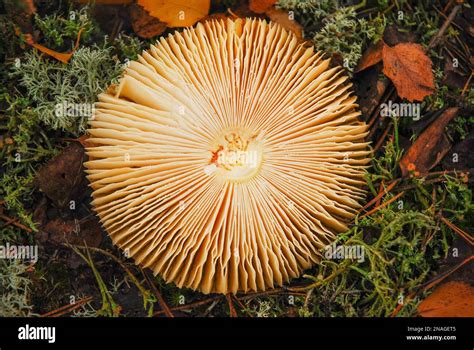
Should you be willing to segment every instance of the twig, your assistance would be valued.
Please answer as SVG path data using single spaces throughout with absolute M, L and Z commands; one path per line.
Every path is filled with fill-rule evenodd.
M 466 92 L 468 87 L 470 84 L 471 80 L 473 76 L 473 73 L 471 73 L 467 81 L 466 82 L 465 86 L 464 86 L 462 91 L 461 96 L 464 96 L 465 92 Z
M 379 192 L 379 194 L 366 204 L 361 210 L 361 211 L 366 209 L 372 205 L 376 202 L 378 202 L 383 196 L 391 191 L 400 181 L 400 179 L 396 179 L 396 180 L 392 182 L 384 189 Z
M 171 311 L 178 311 L 192 309 L 212 302 L 216 300 L 218 300 L 222 298 L 222 296 L 218 296 L 214 297 L 192 303 L 185 305 L 180 306 L 171 308 Z M 164 312 L 165 311 L 161 310 L 154 313 L 153 316 L 157 316 L 163 314 Z
M 379 149 L 380 149 L 384 142 L 387 136 L 391 130 L 393 125 L 394 124 L 389 124 L 389 125 L 385 130 L 381 136 L 378 140 L 373 150 L 374 155 Z
M 233 298 L 238 304 L 241 309 L 242 312 L 244 312 L 246 308 L 246 307 L 240 300 L 237 296 L 233 296 Z M 247 316 L 252 317 L 253 317 L 253 315 L 249 313 L 250 314 L 246 314 Z
M 233 304 L 232 298 L 230 293 L 228 293 L 227 292 L 226 297 L 229 307 L 229 309 L 230 317 L 234 318 L 238 317 L 237 313 Z
M 382 179 L 379 186 L 379 194 L 383 191 L 385 184 L 385 183 L 384 179 Z M 378 198 L 375 204 L 375 206 L 379 206 L 381 202 L 382 198 L 380 198 L 382 197 Z
M 428 50 L 434 48 L 438 43 L 440 39 L 444 34 L 444 33 L 447 29 L 455 17 L 457 13 L 460 9 L 462 5 L 461 4 L 457 4 L 452 10 L 440 29 L 434 37 L 433 37 L 428 46 Z
M 451 6 L 452 6 L 453 2 L 453 0 L 450 0 L 445 6 L 442 11 L 444 13 L 446 13 Z
M 153 292 L 157 299 L 161 307 L 161 308 L 167 317 L 169 317 L 173 318 L 174 316 L 167 304 L 150 277 L 147 271 L 144 271 L 141 267 L 140 269 L 146 280 L 148 285 Z
M 30 228 L 18 222 L 17 219 L 11 218 L 3 214 L 0 214 L 0 218 L 5 221 L 5 222 L 4 226 L 8 226 L 9 224 L 13 224 L 13 225 L 26 231 L 29 233 L 34 232 Z
M 380 205 L 381 206 L 375 207 L 375 208 L 360 216 L 358 217 L 361 218 L 371 215 L 383 208 L 390 204 L 396 200 L 404 194 L 404 192 L 401 192 L 385 202 Z
M 313 293 L 314 289 L 309 289 L 306 294 L 304 303 L 304 307 L 307 311 L 308 309 L 309 302 Z
M 389 100 L 395 92 L 395 89 L 388 79 L 381 82 L 383 84 L 380 91 L 379 96 L 377 96 L 378 103 L 373 105 L 375 106 L 370 113 L 370 117 L 368 123 L 368 127 L 370 130 L 369 134 L 366 139 L 371 139 L 376 129 L 375 124 L 380 114 L 381 105 Z M 387 89 L 389 89 L 388 91 L 387 93 Z
M 448 42 L 447 41 L 444 47 L 445 50 L 451 58 L 453 60 L 456 58 L 460 59 L 459 62 L 458 70 L 462 70 L 465 73 L 472 71 L 470 69 L 469 56 L 466 57 L 465 53 L 461 51 L 455 46 Z
M 90 302 L 93 300 L 93 296 L 89 296 L 79 300 L 76 302 L 71 304 L 65 305 L 59 308 L 43 314 L 38 317 L 58 317 L 70 312 L 80 307 L 81 306 Z
M 287 290 L 282 289 L 272 290 L 261 292 L 254 293 L 249 295 L 244 295 L 239 297 L 240 300 L 249 300 L 253 299 L 257 297 L 267 296 L 271 296 L 283 294 L 289 294 L 295 296 L 305 296 L 306 294 L 307 293 L 299 292 L 295 292 L 294 293 L 293 288 L 307 288 L 304 286 L 295 286 Z
M 440 213 L 439 212 L 439 216 L 442 221 L 451 229 L 465 240 L 466 240 L 467 243 L 472 246 L 474 245 L 474 239 L 471 235 L 459 228 L 447 219 Z
M 437 277 L 430 281 L 426 283 L 421 287 L 423 291 L 426 291 L 430 289 L 444 280 L 454 272 L 471 261 L 474 260 L 474 255 L 471 255 L 471 256 L 463 260 L 462 262 L 455 266 L 451 269 L 437 276 Z
M 279 294 L 287 291 L 280 288 L 276 289 L 274 289 L 265 291 L 252 293 L 239 296 L 239 299 L 242 300 L 252 299 L 256 297 L 262 296 L 266 296 L 275 294 Z
M 443 8 L 443 11 L 439 9 L 435 6 L 433 6 L 433 7 L 437 13 L 441 15 L 444 19 L 447 19 L 447 17 L 445 13 L 443 12 L 444 10 Z M 452 25 L 458 29 L 462 31 L 464 29 L 455 22 L 452 22 Z

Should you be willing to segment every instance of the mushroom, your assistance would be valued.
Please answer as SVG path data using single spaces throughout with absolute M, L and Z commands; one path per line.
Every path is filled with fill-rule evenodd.
M 347 230 L 347 223 L 356 213 L 365 194 L 363 177 L 368 163 L 367 125 L 359 120 L 356 99 L 340 67 L 330 68 L 330 60 L 298 42 L 295 36 L 277 24 L 258 19 L 211 20 L 161 39 L 127 67 L 119 84 L 100 95 L 89 130 L 91 147 L 86 148 L 90 160 L 85 163 L 93 192 L 93 206 L 113 242 L 139 264 L 177 285 L 206 293 L 230 293 L 264 290 L 280 286 L 320 261 L 324 247 L 334 241 L 338 234 Z

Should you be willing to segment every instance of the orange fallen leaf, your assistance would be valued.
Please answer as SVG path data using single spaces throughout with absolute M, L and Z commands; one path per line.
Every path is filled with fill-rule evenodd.
M 44 53 L 64 63 L 68 63 L 68 62 L 72 56 L 73 53 L 60 53 L 46 47 L 42 45 L 34 43 L 32 43 L 31 46 Z
M 249 5 L 250 10 L 256 13 L 260 14 L 264 13 L 272 7 L 276 2 L 276 0 L 250 0 Z
M 406 98 L 409 102 L 417 101 L 421 101 L 427 96 L 431 95 L 435 90 L 433 73 L 431 69 L 432 65 L 431 61 L 425 53 L 420 45 L 412 43 L 402 43 L 391 47 L 387 45 L 383 45 L 382 53 L 384 66 L 383 72 L 394 84 L 397 90 L 398 95 L 402 98 Z
M 184 27 L 193 25 L 208 14 L 210 9 L 210 0 L 139 0 L 136 2 L 140 5 L 154 17 L 167 24 L 168 27 Z
M 444 133 L 444 129 L 453 118 L 457 115 L 458 109 L 457 107 L 453 107 L 444 111 L 442 115 L 429 125 L 409 148 L 402 158 L 399 163 L 403 176 L 408 176 L 410 172 L 417 171 L 422 175 L 427 173 L 431 169 L 439 163 L 449 150 L 451 146 Z
M 295 20 L 291 20 L 287 12 L 273 8 L 271 8 L 265 12 L 265 13 L 271 20 L 279 24 L 284 28 L 293 32 L 299 40 L 303 40 L 302 27 Z
M 158 35 L 164 32 L 167 27 L 166 23 L 162 22 L 155 17 L 149 15 L 147 11 L 142 7 L 136 4 L 132 4 L 129 8 L 130 17 L 133 30 L 139 37 L 147 39 Z
M 375 44 L 370 45 L 361 58 L 355 70 L 356 73 L 366 69 L 382 61 L 382 54 L 384 43 L 381 39 Z
M 418 307 L 419 314 L 424 317 L 474 317 L 474 288 L 468 284 L 460 281 L 452 281 L 444 284 L 435 289 L 433 293 L 422 302 Z
M 128 4 L 132 2 L 132 0 L 95 0 L 94 2 L 95 4 L 106 5 L 115 5 Z M 89 0 L 75 0 L 75 2 L 82 3 L 88 3 L 91 1 Z
M 68 63 L 70 59 L 79 45 L 80 38 L 83 28 L 81 28 L 78 33 L 75 45 L 72 51 L 67 53 L 60 53 L 44 46 L 40 44 L 35 43 L 33 38 L 31 34 L 25 34 L 25 42 L 31 46 L 44 53 L 64 63 Z M 17 35 L 21 34 L 17 28 L 16 31 Z

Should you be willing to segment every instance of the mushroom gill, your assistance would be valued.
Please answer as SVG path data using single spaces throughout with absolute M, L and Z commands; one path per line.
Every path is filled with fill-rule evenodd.
M 161 39 L 127 67 L 119 85 L 100 95 L 89 131 L 91 147 L 87 148 L 89 159 L 86 165 L 93 192 L 93 206 L 114 243 L 129 254 L 137 263 L 149 268 L 169 282 L 204 292 L 231 293 L 269 289 L 295 278 L 320 260 L 322 248 L 333 241 L 360 207 L 359 202 L 364 196 L 363 177 L 368 159 L 368 145 L 364 140 L 368 126 L 358 120 L 357 104 L 341 68 L 330 68 L 330 62 L 319 53 L 300 44 L 294 35 L 277 24 L 255 19 L 208 21 Z

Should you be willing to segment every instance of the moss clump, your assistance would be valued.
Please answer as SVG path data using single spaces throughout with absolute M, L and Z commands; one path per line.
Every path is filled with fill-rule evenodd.
M 339 6 L 339 1 L 335 0 L 279 0 L 276 5 L 277 8 L 289 11 L 294 11 L 298 15 L 308 15 L 316 19 L 324 18 L 328 16 L 341 6 Z
M 13 77 L 17 77 L 20 83 L 25 89 L 26 95 L 33 104 L 33 111 L 38 117 L 39 121 L 54 129 L 61 129 L 77 135 L 85 131 L 87 121 L 98 94 L 104 90 L 120 73 L 122 68 L 118 59 L 111 57 L 111 48 L 101 48 L 96 46 L 92 48 L 86 47 L 79 48 L 74 54 L 70 62 L 66 65 L 60 62 L 56 62 L 40 54 L 35 50 L 27 52 L 21 63 L 13 67 Z M 75 112 L 78 110 L 86 112 Z
M 345 8 L 341 8 L 332 15 L 328 17 L 323 21 L 324 25 L 313 37 L 313 41 L 317 49 L 332 54 L 340 53 L 343 58 L 343 66 L 352 72 L 362 55 L 363 49 L 369 41 L 375 37 L 377 33 L 375 26 L 370 26 L 366 20 L 357 18 L 355 10 L 350 7 Z
M 329 0 L 321 1 L 311 0 L 307 1 L 299 0 L 281 0 L 277 3 L 277 7 L 288 11 L 292 11 L 297 19 L 303 26 L 305 30 L 305 36 L 312 39 L 316 49 L 323 51 L 332 55 L 342 55 L 342 60 L 341 64 L 351 73 L 354 69 L 362 55 L 363 49 L 372 41 L 376 41 L 381 38 L 385 25 L 385 21 L 381 16 L 369 21 L 357 15 L 356 9 L 360 6 L 352 6 L 344 7 L 341 1 Z
M 44 45 L 50 47 L 70 49 L 65 47 L 65 44 L 70 44 L 74 42 L 81 31 L 81 35 L 82 41 L 87 41 L 94 29 L 93 23 L 90 18 L 89 8 L 86 6 L 78 10 L 71 10 L 67 16 L 62 16 L 56 13 L 44 16 L 35 15 L 35 27 L 41 31 L 43 35 Z
M 3 317 L 26 317 L 33 316 L 33 307 L 30 303 L 31 282 L 29 278 L 24 276 L 29 266 L 18 260 L 8 260 L 0 259 L 0 315 Z
M 33 204 L 33 182 L 36 168 L 57 153 L 50 140 L 43 129 L 27 98 L 16 96 L 4 90 L 0 95 L 0 130 L 2 130 L 3 146 L 0 150 L 0 160 L 2 165 L 0 173 L 0 197 L 4 200 L 4 204 L 7 210 L 13 212 L 14 216 L 19 218 L 21 223 L 35 231 L 35 226 L 31 217 L 31 213 L 28 208 Z

